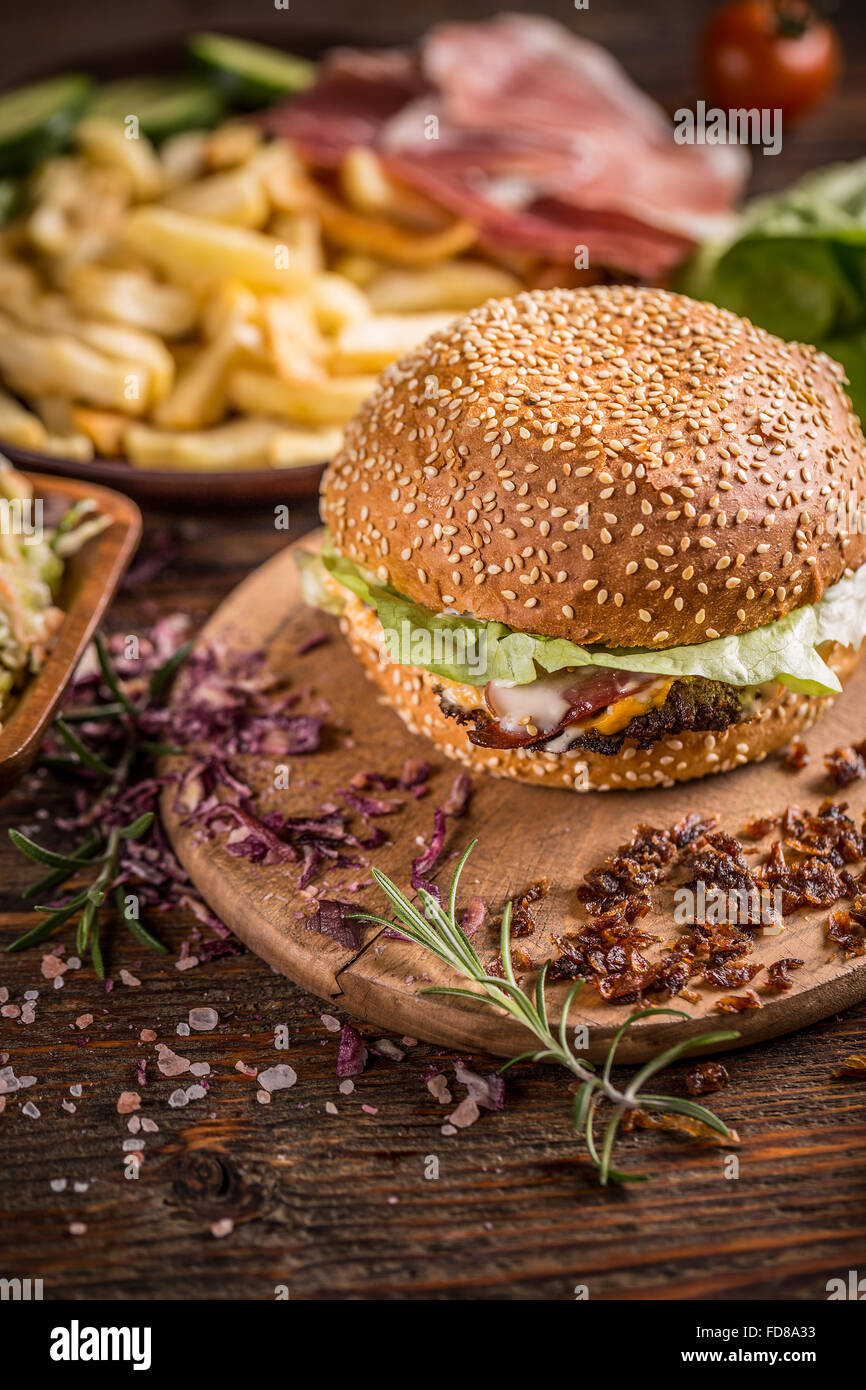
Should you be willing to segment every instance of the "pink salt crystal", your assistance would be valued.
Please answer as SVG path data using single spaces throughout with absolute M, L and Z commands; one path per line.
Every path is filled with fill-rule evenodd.
M 477 1102 L 470 1096 L 466 1096 L 448 1118 L 451 1124 L 460 1128 L 465 1128 L 472 1124 L 478 1119 L 480 1112 Z
M 366 1113 L 370 1115 L 377 1115 L 379 1112 L 377 1107 L 374 1107 L 364 1103 L 361 1108 Z
M 259 1073 L 258 1078 L 261 1087 L 269 1092 L 287 1088 L 293 1086 L 297 1080 L 297 1074 L 293 1068 L 287 1064 L 281 1063 Z
M 168 1076 L 176 1076 L 188 1071 L 190 1066 L 189 1059 L 180 1057 L 165 1045 L 161 1044 L 157 1046 L 157 1066 L 162 1074 Z
M 132 1114 L 127 1122 L 127 1126 L 128 1130 L 131 1134 L 136 1135 L 141 1131 L 142 1126 L 141 1117 L 137 1114 Z
M 146 1028 L 140 1031 L 140 1040 L 146 1042 L 152 1042 L 156 1040 L 157 1035 L 155 1031 L 149 1028 Z
M 351 1094 L 355 1088 L 355 1082 L 350 1078 L 346 1078 L 339 1083 L 339 1091 L 343 1094 Z
M 17 1018 L 20 1014 L 20 1007 L 14 1004 L 7 1004 L 0 1008 L 0 1015 L 7 1018 Z
M 427 1088 L 440 1104 L 447 1104 L 451 1102 L 452 1096 L 448 1086 L 446 1077 L 440 1073 L 428 1078 L 427 1083 Z
M 70 1084 L 69 1091 L 71 1095 L 77 1098 L 81 1097 L 83 1089 L 81 1083 Z
M 210 1227 L 212 1235 L 216 1238 L 222 1238 L 231 1234 L 234 1229 L 234 1223 L 231 1217 L 224 1217 L 213 1222 Z
M 41 974 L 46 979 L 53 979 L 67 971 L 69 967 L 67 963 L 61 960 L 56 956 L 52 954 L 47 954 L 42 957 L 41 964 Z
M 253 1066 L 247 1064 L 242 1061 L 238 1061 L 235 1066 L 235 1070 L 250 1078 L 255 1078 L 257 1075 L 257 1069 Z
M 325 1109 L 328 1114 L 335 1115 L 339 1113 L 336 1105 L 332 1102 L 328 1101 L 325 1105 Z
M 178 959 L 175 963 L 175 968 L 180 971 L 184 971 L 192 968 L 198 965 L 198 958 L 194 956 L 188 956 Z
M 5 1095 L 0 1095 L 0 1113 L 2 1113 L 5 1108 L 6 1104 L 6 1099 Z
M 211 1069 L 209 1063 L 205 1062 L 197 1062 L 190 1065 L 190 1072 L 197 1077 L 206 1076 L 210 1074 Z
M 269 1104 L 271 1100 L 271 1094 L 267 1091 L 261 1089 L 257 1091 L 256 1096 L 257 1101 L 261 1104 Z
M 454 1126 L 446 1123 L 441 1128 L 441 1132 L 443 1136 L 454 1136 L 458 1131 Z
M 219 1016 L 214 1009 L 205 1007 L 191 1009 L 188 1014 L 189 1026 L 196 1031 L 210 1031 L 216 1027 L 219 1021 Z
M 80 1236 L 85 1234 L 87 1230 L 87 1226 L 86 1223 L 80 1222 L 73 1222 L 68 1225 L 69 1233 L 74 1236 Z
M 68 1113 L 76 1113 L 77 1107 L 71 1102 L 64 1099 L 61 1103 L 61 1107 Z
M 140 1095 L 136 1092 L 130 1091 L 122 1091 L 117 1102 L 117 1112 L 120 1114 L 129 1114 L 139 1109 L 141 1102 Z
M 327 1030 L 333 1032 L 338 1032 L 341 1028 L 341 1024 L 334 1016 L 327 1014 L 323 1014 L 321 1017 L 321 1021 Z
M 145 1116 L 141 1116 L 141 1128 L 144 1132 L 151 1133 L 158 1132 L 159 1126 L 155 1121 Z
M 119 971 L 120 980 L 126 985 L 132 987 L 138 987 L 141 983 L 140 979 L 124 968 Z
M 93 1015 L 85 1013 L 76 1018 L 75 1023 L 76 1026 L 80 1031 L 90 1026 L 93 1022 Z

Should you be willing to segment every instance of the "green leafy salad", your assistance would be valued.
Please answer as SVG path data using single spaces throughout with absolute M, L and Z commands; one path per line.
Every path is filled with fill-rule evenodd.
M 29 481 L 0 456 L 0 729 L 11 697 L 16 694 L 28 676 L 38 671 L 43 664 L 52 639 L 65 615 L 56 601 L 66 558 L 75 553 L 87 540 L 110 524 L 110 520 L 98 514 L 96 503 L 87 498 L 70 509 L 53 529 L 43 525 L 41 502 L 35 498 Z
M 696 252 L 682 274 L 678 288 L 696 299 L 707 300 L 740 314 L 785 340 L 813 344 L 841 363 L 847 372 L 854 408 L 866 420 L 866 158 L 854 162 L 831 166 L 806 176 L 781 194 L 756 200 L 745 208 L 732 235 L 722 242 L 710 242 Z
M 328 576 L 375 610 L 382 625 L 389 654 L 397 661 L 415 633 L 462 633 L 473 636 L 470 643 L 416 643 L 419 651 L 447 652 L 448 660 L 418 660 L 413 663 L 451 680 L 482 687 L 491 678 L 526 684 L 538 678 L 538 669 L 549 672 L 592 665 L 677 678 L 699 677 L 740 687 L 755 686 L 775 680 L 804 695 L 825 696 L 841 692 L 841 683 L 819 653 L 825 642 L 857 647 L 866 635 L 866 565 L 828 589 L 817 604 L 798 608 L 780 619 L 752 631 L 699 644 L 662 649 L 582 647 L 568 640 L 515 632 L 503 624 L 429 610 L 376 581 L 326 545 L 320 554 L 302 554 L 301 566 L 304 597 L 309 604 L 334 612 L 341 607 Z M 472 659 L 472 653 L 483 653 L 483 665 Z

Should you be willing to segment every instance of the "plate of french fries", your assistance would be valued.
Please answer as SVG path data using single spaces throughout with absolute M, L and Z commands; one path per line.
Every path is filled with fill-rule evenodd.
M 368 147 L 350 150 L 335 177 L 317 174 L 287 141 L 268 136 L 253 114 L 221 109 L 214 125 L 151 132 L 121 91 L 112 104 L 96 87 L 96 99 L 85 100 L 61 146 L 22 171 L 18 131 L 12 167 L 15 185 L 0 232 L 0 447 L 22 465 L 109 482 L 147 500 L 258 500 L 313 492 L 323 466 L 340 446 L 343 428 L 374 385 L 380 371 L 461 312 L 521 288 L 520 273 L 478 251 L 476 229 L 394 182 Z M 7 123 L 0 95 L 0 186 Z M 204 120 L 200 98 L 192 120 Z

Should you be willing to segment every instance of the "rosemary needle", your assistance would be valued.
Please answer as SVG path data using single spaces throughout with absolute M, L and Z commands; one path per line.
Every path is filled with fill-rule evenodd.
M 401 933 L 427 950 L 474 985 L 474 989 L 435 985 L 421 991 L 462 997 L 503 1010 L 535 1036 L 536 1046 L 505 1063 L 502 1071 L 522 1060 L 555 1061 L 569 1070 L 581 1083 L 572 1103 L 572 1127 L 582 1138 L 603 1186 L 611 1182 L 624 1184 L 645 1180 L 648 1175 L 618 1170 L 611 1161 L 620 1124 L 629 1112 L 652 1110 L 685 1115 L 710 1132 L 736 1143 L 736 1135 L 709 1109 L 682 1097 L 642 1093 L 641 1086 L 656 1073 L 690 1051 L 737 1039 L 737 1031 L 719 1030 L 702 1034 L 659 1053 L 636 1073 L 623 1091 L 610 1079 L 618 1046 L 627 1030 L 641 1018 L 662 1015 L 690 1018 L 684 1010 L 654 1006 L 635 1012 L 615 1033 L 600 1074 L 590 1062 L 577 1055 L 568 1040 L 568 1016 L 583 981 L 577 981 L 567 994 L 556 1029 L 549 1020 L 546 999 L 547 962 L 540 968 L 532 994 L 519 987 L 512 968 L 510 930 L 512 903 L 505 904 L 501 928 L 502 977 L 489 975 L 456 917 L 458 880 L 476 842 L 469 843 L 455 868 L 445 907 L 425 888 L 418 889 L 418 907 L 382 872 L 373 868 L 373 877 L 388 899 L 399 922 Z M 596 1142 L 595 1125 L 598 1109 L 604 1101 L 611 1107 L 600 1145 Z M 368 913 L 359 913 L 354 916 L 392 928 L 393 921 Z
M 34 911 L 47 914 L 36 925 L 5 948 L 12 953 L 36 945 L 77 914 L 76 944 L 79 955 L 89 953 L 96 975 L 104 979 L 104 963 L 100 940 L 100 914 L 109 899 L 136 940 L 154 951 L 165 952 L 167 948 L 128 910 L 122 853 L 123 843 L 145 837 L 154 822 L 153 811 L 138 815 L 128 823 L 102 828 L 112 798 L 126 787 L 139 754 L 152 757 L 181 750 L 172 745 L 147 738 L 141 730 L 141 716 L 157 704 L 192 646 L 186 642 L 153 673 L 145 699 L 139 705 L 132 702 L 123 687 L 100 634 L 95 637 L 95 647 L 101 674 L 111 698 L 101 703 L 72 707 L 54 721 L 53 729 L 69 750 L 70 757 L 42 757 L 42 764 L 84 777 L 90 789 L 103 780 L 91 809 L 93 824 L 78 844 L 65 853 L 47 849 L 16 829 L 9 829 L 10 840 L 21 853 L 49 870 L 24 889 L 23 897 L 37 900 Z M 125 734 L 119 759 L 113 767 L 74 732 L 72 724 L 103 723 L 121 721 Z M 70 880 L 92 875 L 89 883 L 60 903 L 50 903 L 51 895 Z

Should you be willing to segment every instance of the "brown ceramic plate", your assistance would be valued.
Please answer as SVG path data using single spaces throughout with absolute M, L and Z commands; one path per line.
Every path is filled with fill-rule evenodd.
M 95 498 L 103 514 L 111 517 L 112 525 L 81 548 L 80 552 L 67 561 L 58 601 L 66 615 L 43 667 L 29 682 L 5 716 L 0 733 L 0 795 L 5 794 L 29 767 L 80 658 L 111 601 L 121 577 L 136 548 L 141 534 L 141 516 L 135 504 L 123 495 L 89 483 L 29 473 L 37 498 L 43 499 L 46 520 L 50 525 L 70 506 L 84 497 Z
M 193 472 L 174 469 L 138 468 L 121 459 L 94 458 L 88 461 L 64 459 L 18 448 L 0 441 L 0 450 L 21 469 L 89 480 L 119 489 L 140 502 L 173 510 L 193 506 L 200 511 L 252 506 L 314 496 L 327 460 L 319 464 L 261 470 L 239 470 L 228 472 Z

